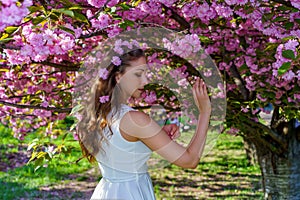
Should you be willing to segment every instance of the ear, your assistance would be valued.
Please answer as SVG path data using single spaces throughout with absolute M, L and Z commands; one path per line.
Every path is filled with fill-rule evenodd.
M 122 76 L 119 72 L 117 75 L 116 73 L 115 79 L 117 83 L 119 83 L 121 79 L 121 75 Z

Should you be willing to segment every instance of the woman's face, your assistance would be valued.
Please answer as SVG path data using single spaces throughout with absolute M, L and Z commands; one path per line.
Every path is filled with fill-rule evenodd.
M 148 82 L 146 75 L 147 69 L 147 64 L 146 59 L 145 57 L 141 57 L 137 59 L 129 62 L 131 66 L 127 67 L 124 74 L 117 76 L 117 81 L 126 99 L 130 97 L 139 98 L 144 89 L 144 87 Z

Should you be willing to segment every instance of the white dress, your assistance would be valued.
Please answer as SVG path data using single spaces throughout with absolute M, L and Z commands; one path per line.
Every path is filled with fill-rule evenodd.
M 122 104 L 121 109 L 118 115 L 113 117 L 113 121 L 111 127 L 113 133 L 112 137 L 108 137 L 108 141 L 101 143 L 105 153 L 99 152 L 96 156 L 102 176 L 102 178 L 95 189 L 91 199 L 96 200 L 112 199 L 123 200 L 155 200 L 155 196 L 151 179 L 148 173 L 148 169 L 147 162 L 151 154 L 151 150 L 146 145 L 140 141 L 134 142 L 130 142 L 124 139 L 120 133 L 119 128 L 120 121 L 124 114 L 133 109 L 126 105 Z M 109 133 L 109 129 L 105 128 L 103 134 L 108 135 Z

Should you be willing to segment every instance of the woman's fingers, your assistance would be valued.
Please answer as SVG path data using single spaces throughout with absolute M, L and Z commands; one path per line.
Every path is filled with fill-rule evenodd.
M 195 103 L 198 108 L 200 112 L 208 110 L 210 110 L 211 104 L 210 106 L 210 101 L 208 96 L 207 89 L 205 82 L 202 79 L 198 78 L 197 78 L 194 85 L 193 86 L 193 94 Z
M 167 134 L 168 134 L 171 139 L 175 139 L 179 137 L 180 135 L 179 127 L 175 124 L 168 124 L 170 125 L 165 125 L 163 128 Z
M 178 139 L 176 138 L 180 137 L 180 133 L 179 128 L 178 128 L 174 135 L 173 134 L 172 139 Z

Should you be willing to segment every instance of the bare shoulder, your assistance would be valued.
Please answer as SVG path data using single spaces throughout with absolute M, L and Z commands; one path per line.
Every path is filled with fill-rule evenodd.
M 125 123 L 125 121 L 128 123 L 135 123 L 139 125 L 146 125 L 150 123 L 151 122 L 151 118 L 146 113 L 139 111 L 130 111 L 128 112 L 124 115 L 122 119 Z
M 139 111 L 128 111 L 122 118 L 120 124 L 120 130 L 124 132 L 129 135 L 139 138 L 143 137 L 145 133 L 149 136 L 154 135 L 148 132 L 156 132 L 161 130 L 161 127 L 153 120 L 152 120 L 150 116 L 143 112 Z

